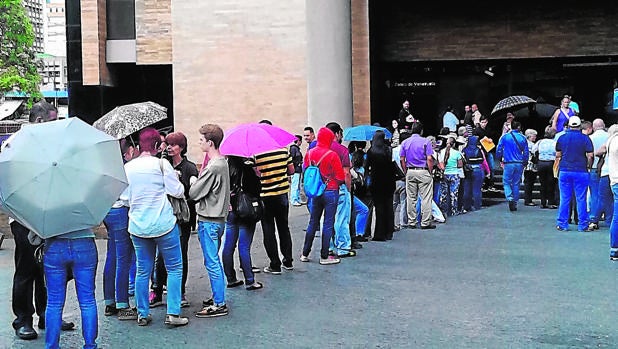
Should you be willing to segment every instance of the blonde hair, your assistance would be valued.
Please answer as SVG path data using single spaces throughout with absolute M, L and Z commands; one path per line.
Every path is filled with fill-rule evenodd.
M 527 129 L 524 134 L 526 138 L 530 138 L 532 136 L 537 136 L 538 134 L 536 130 L 532 129 Z

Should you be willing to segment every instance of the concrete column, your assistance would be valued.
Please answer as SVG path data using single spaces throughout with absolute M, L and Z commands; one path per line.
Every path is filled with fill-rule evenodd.
M 308 123 L 316 129 L 331 121 L 336 121 L 344 128 L 352 125 L 353 115 L 352 81 L 351 66 L 351 11 L 350 0 L 306 0 L 307 46 L 307 87 Z

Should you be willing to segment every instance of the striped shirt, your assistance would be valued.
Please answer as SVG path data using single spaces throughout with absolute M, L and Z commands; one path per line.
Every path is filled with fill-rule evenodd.
M 256 166 L 261 175 L 260 180 L 262 188 L 261 197 L 275 196 L 288 193 L 290 188 L 288 179 L 287 170 L 288 164 L 292 164 L 292 159 L 287 148 L 281 148 L 281 149 L 261 154 L 255 155 Z

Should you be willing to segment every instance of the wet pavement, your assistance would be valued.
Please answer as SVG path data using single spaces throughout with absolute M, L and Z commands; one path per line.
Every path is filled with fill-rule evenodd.
M 139 327 L 134 323 L 103 316 L 102 273 L 105 254 L 105 240 L 98 240 L 99 264 L 96 295 L 99 306 L 99 346 L 103 348 L 387 348 L 618 348 L 617 262 L 610 262 L 608 228 L 589 233 L 555 230 L 555 211 L 523 206 L 520 201 L 519 212 L 509 213 L 505 202 L 452 218 L 434 230 L 402 230 L 389 242 L 367 242 L 356 257 L 343 259 L 340 265 L 322 266 L 317 263 L 318 238 L 315 243 L 310 263 L 294 262 L 295 271 L 283 271 L 282 275 L 257 274 L 256 280 L 264 283 L 264 290 L 248 291 L 242 287 L 226 290 L 230 314 L 224 318 L 200 319 L 192 316 L 203 300 L 210 296 L 210 289 L 196 234 L 190 238 L 188 295 L 192 307 L 182 310 L 191 320 L 187 327 L 168 328 L 164 325 L 165 307 L 154 308 L 152 312 L 154 320 L 149 327 Z M 44 346 L 44 330 L 37 340 L 26 342 L 16 339 L 10 324 L 13 319 L 10 300 L 13 269 L 13 240 L 7 239 L 0 253 L 0 348 L 40 348 Z M 61 334 L 61 345 L 65 348 L 81 347 L 79 311 L 72 282 L 69 287 L 64 319 L 76 322 L 78 330 Z M 300 254 L 308 214 L 305 207 L 291 207 L 290 222 L 296 259 Z M 259 226 L 252 249 L 255 266 L 265 267 L 267 263 Z

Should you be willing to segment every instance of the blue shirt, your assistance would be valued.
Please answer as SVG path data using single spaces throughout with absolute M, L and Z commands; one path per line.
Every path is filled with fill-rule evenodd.
M 560 171 L 581 172 L 588 172 L 586 153 L 591 153 L 595 150 L 589 136 L 583 134 L 580 130 L 574 129 L 568 129 L 558 140 L 556 144 L 556 151 L 562 152 L 562 157 L 559 164 Z
M 504 134 L 499 140 L 496 152 L 496 157 L 505 163 L 527 163 L 529 158 L 529 152 L 527 140 L 518 130 L 513 130 Z

